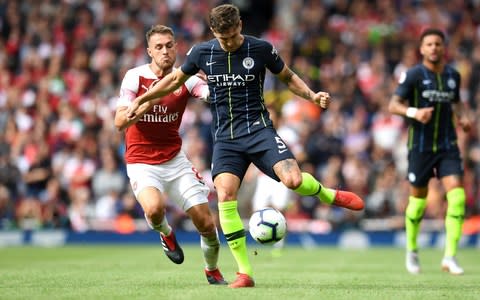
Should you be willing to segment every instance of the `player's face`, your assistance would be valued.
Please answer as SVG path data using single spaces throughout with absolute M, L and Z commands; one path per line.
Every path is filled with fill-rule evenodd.
M 154 63 L 159 69 L 163 70 L 172 68 L 175 62 L 176 58 L 176 43 L 171 35 L 167 34 L 155 34 L 150 37 L 147 50 L 148 54 L 152 59 Z
M 436 64 L 442 61 L 444 54 L 444 43 L 441 37 L 433 34 L 425 36 L 420 47 L 420 51 L 424 59 L 429 63 Z
M 232 52 L 236 50 L 240 47 L 243 42 L 243 36 L 241 35 L 241 31 L 242 27 L 241 22 L 238 26 L 234 27 L 227 31 L 223 33 L 216 32 L 212 30 L 213 34 L 217 39 L 221 45 L 222 49 L 228 52 Z

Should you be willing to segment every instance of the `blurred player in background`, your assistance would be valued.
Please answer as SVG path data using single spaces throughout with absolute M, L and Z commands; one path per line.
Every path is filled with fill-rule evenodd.
M 389 112 L 408 117 L 410 122 L 408 145 L 408 179 L 410 183 L 410 195 L 405 214 L 406 240 L 406 269 L 413 274 L 417 274 L 421 272 L 418 256 L 417 238 L 425 209 L 429 179 L 435 176 L 439 178 L 445 190 L 448 206 L 445 219 L 446 241 L 444 256 L 441 263 L 442 269 L 456 275 L 463 274 L 464 270 L 459 266 L 456 258 L 458 243 L 461 236 L 463 222 L 465 211 L 465 193 L 462 182 L 463 172 L 462 160 L 457 143 L 455 123 L 459 124 L 464 131 L 468 131 L 472 125 L 464 105 L 460 100 L 459 91 L 461 78 L 459 73 L 445 62 L 445 34 L 439 29 L 426 29 L 422 34 L 420 40 L 420 52 L 423 58 L 422 63 L 411 68 L 399 78 L 399 84 L 390 101 Z
M 248 166 L 253 163 L 264 173 L 301 195 L 315 195 L 323 202 L 360 211 L 364 206 L 363 200 L 353 193 L 325 188 L 310 174 L 301 171 L 294 156 L 285 143 L 276 133 L 264 102 L 263 93 L 263 86 L 265 74 L 267 68 L 286 84 L 293 93 L 315 103 L 325 109 L 330 104 L 330 95 L 325 92 L 314 93 L 300 78 L 288 68 L 270 43 L 253 37 L 241 34 L 242 26 L 239 10 L 235 5 L 225 4 L 213 8 L 210 14 L 210 26 L 215 39 L 196 45 L 188 52 L 186 60 L 182 67 L 175 70 L 158 83 L 147 93 L 137 98 L 129 109 L 127 116 L 134 119 L 139 105 L 167 94 L 175 90 L 200 70 L 206 74 L 210 93 L 210 105 L 213 117 L 212 128 L 214 143 L 212 162 L 212 174 L 218 197 L 219 218 L 222 229 L 239 269 L 236 280 L 229 285 L 231 288 L 254 287 L 253 272 L 248 256 L 244 226 L 237 208 L 237 193 Z
M 184 255 L 167 220 L 165 213 L 168 197 L 176 202 L 192 220 L 201 236 L 201 247 L 206 265 L 205 272 L 209 284 L 226 284 L 217 266 L 220 245 L 214 219 L 209 209 L 207 196 L 210 190 L 204 183 L 201 176 L 196 170 L 181 149 L 182 141 L 178 131 L 187 102 L 191 96 L 206 99 L 208 95 L 208 88 L 203 80 L 195 76 L 186 81 L 171 93 L 140 106 L 137 116 L 133 119 L 127 119 L 127 108 L 134 99 L 148 90 L 161 78 L 172 72 L 177 53 L 174 34 L 171 28 L 161 25 L 155 25 L 146 34 L 148 46 L 147 51 L 152 60 L 147 64 L 128 70 L 122 82 L 115 118 L 115 126 L 120 130 L 125 129 L 125 134 L 127 171 L 134 194 L 144 210 L 146 220 L 151 228 L 159 232 L 163 248 L 166 254 L 174 263 L 181 264 L 184 259 Z

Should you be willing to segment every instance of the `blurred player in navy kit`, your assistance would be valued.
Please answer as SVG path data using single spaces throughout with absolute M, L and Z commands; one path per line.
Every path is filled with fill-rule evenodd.
M 434 176 L 439 178 L 445 190 L 448 206 L 445 219 L 446 241 L 444 256 L 441 263 L 442 269 L 456 275 L 463 274 L 463 270 L 458 264 L 456 258 L 458 243 L 461 236 L 462 226 L 465 210 L 465 192 L 462 183 L 463 171 L 462 160 L 457 143 L 456 122 L 465 132 L 471 128 L 471 122 L 464 105 L 460 100 L 459 91 L 461 78 L 459 73 L 445 62 L 445 35 L 440 29 L 427 29 L 421 34 L 420 43 L 420 52 L 423 58 L 422 62 L 411 68 L 400 77 L 398 86 L 390 101 L 389 112 L 407 117 L 410 121 L 408 145 L 408 179 L 410 183 L 410 195 L 405 214 L 406 240 L 406 270 L 414 275 L 421 272 L 418 256 L 417 238 L 425 208 L 429 181 Z
M 266 69 L 277 75 L 280 80 L 285 83 L 292 92 L 326 109 L 330 102 L 330 95 L 325 92 L 314 92 L 294 73 L 285 64 L 273 46 L 269 43 L 251 36 L 241 34 L 242 24 L 238 8 L 234 5 L 226 4 L 213 8 L 210 14 L 210 27 L 215 39 L 195 45 L 187 54 L 185 63 L 158 83 L 149 91 L 133 101 L 126 116 L 134 119 L 138 107 L 143 103 L 157 99 L 171 92 L 200 70 L 206 74 L 209 90 L 209 100 L 213 117 L 212 132 L 214 143 L 212 162 L 212 174 L 217 193 L 220 224 L 229 246 L 238 266 L 237 279 L 228 286 L 235 288 L 254 286 L 253 271 L 247 253 L 245 229 L 237 209 L 237 192 L 247 169 L 252 162 L 264 173 L 301 195 L 315 195 L 323 202 L 360 211 L 364 206 L 363 200 L 351 192 L 330 189 L 322 186 L 311 174 L 301 171 L 292 153 L 282 139 L 277 135 L 264 102 L 263 93 L 263 86 Z

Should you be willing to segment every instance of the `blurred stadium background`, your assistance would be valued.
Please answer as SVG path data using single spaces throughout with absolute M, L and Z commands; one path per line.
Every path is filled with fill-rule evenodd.
M 177 65 L 181 64 L 188 49 L 197 42 L 212 38 L 206 20 L 210 8 L 226 1 L 206 0 L 0 0 L 0 244 L 61 244 L 67 242 L 158 242 L 158 238 L 147 228 L 143 215 L 130 190 L 123 161 L 123 135 L 114 129 L 113 119 L 120 82 L 127 69 L 148 62 L 145 47 L 145 33 L 151 25 L 159 23 L 169 25 L 175 30 L 179 51 Z M 462 97 L 470 106 L 477 122 L 469 134 L 459 132 L 459 142 L 465 161 L 465 184 L 467 195 L 467 211 L 463 245 L 480 247 L 477 236 L 480 229 L 480 143 L 479 139 L 480 29 L 480 2 L 472 0 L 435 1 L 431 0 L 386 1 L 380 0 L 236 0 L 231 2 L 240 7 L 244 24 L 243 33 L 265 38 L 275 45 L 286 62 L 313 88 L 330 92 L 333 97 L 331 108 L 324 112 L 287 92 L 286 87 L 267 74 L 265 89 L 266 99 L 281 135 L 290 145 L 303 168 L 312 172 L 326 185 L 354 191 L 366 199 L 366 210 L 358 213 L 323 205 L 315 199 L 293 195 L 285 212 L 291 233 L 288 240 L 306 246 L 318 243 L 341 244 L 344 240 L 352 246 L 378 244 L 402 245 L 403 213 L 407 201 L 408 185 L 405 180 L 406 160 L 406 127 L 403 119 L 389 114 L 386 107 L 400 73 L 418 61 L 417 42 L 421 30 L 428 26 L 440 27 L 448 34 L 448 59 L 462 74 Z M 211 117 L 207 105 L 199 101 L 190 101 L 181 128 L 185 150 L 211 186 L 211 208 L 216 209 L 216 199 L 209 173 L 211 146 L 209 124 Z M 423 227 L 423 244 L 432 246 L 442 242 L 443 220 L 445 209 L 444 190 L 433 180 Z M 253 168 L 244 180 L 240 200 L 242 217 L 248 218 L 252 208 L 252 195 L 260 181 Z M 182 212 L 173 205 L 167 213 L 181 240 L 196 239 L 193 227 Z

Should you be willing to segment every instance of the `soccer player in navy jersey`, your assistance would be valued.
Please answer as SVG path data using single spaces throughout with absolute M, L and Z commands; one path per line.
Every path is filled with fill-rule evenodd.
M 462 225 L 465 211 L 465 194 L 462 181 L 463 171 L 462 160 L 457 143 L 456 123 L 466 132 L 471 128 L 471 121 L 464 104 L 460 99 L 459 91 L 461 78 L 459 72 L 445 63 L 445 35 L 440 29 L 430 28 L 422 32 L 420 39 L 420 52 L 423 58 L 421 63 L 411 68 L 399 78 L 399 84 L 389 103 L 389 111 L 395 114 L 406 116 L 410 121 L 408 143 L 408 178 L 410 185 L 410 195 L 405 214 L 406 242 L 406 270 L 414 275 L 420 273 L 420 266 L 418 256 L 417 238 L 425 208 L 429 181 L 434 176 L 439 178 L 446 192 L 446 197 L 448 204 L 445 220 L 446 240 L 444 256 L 441 263 L 442 269 L 456 275 L 463 274 L 463 270 L 458 264 L 456 258 L 458 243 L 461 236 Z
M 295 94 L 313 102 L 325 109 L 330 105 L 330 95 L 326 92 L 314 92 L 294 73 L 286 65 L 270 43 L 251 36 L 241 34 L 242 26 L 239 10 L 235 5 L 225 4 L 212 9 L 210 15 L 210 27 L 215 39 L 195 45 L 187 54 L 186 60 L 182 66 L 165 77 L 146 93 L 136 98 L 132 103 L 127 113 L 127 117 L 134 118 L 138 107 L 143 103 L 163 96 L 174 90 L 191 76 L 202 70 L 206 75 L 209 91 L 209 98 L 212 115 L 212 133 L 214 140 L 212 163 L 212 174 L 217 193 L 220 224 L 229 246 L 238 266 L 237 278 L 228 286 L 235 288 L 254 286 L 253 271 L 247 253 L 245 229 L 237 209 L 237 192 L 247 169 L 252 162 L 264 173 L 301 195 L 315 195 L 323 202 L 355 210 L 362 210 L 365 204 L 360 197 L 350 192 L 330 189 L 322 186 L 311 174 L 301 171 L 296 160 L 284 141 L 277 135 L 264 102 L 263 93 L 263 86 L 266 68 L 276 75 Z

